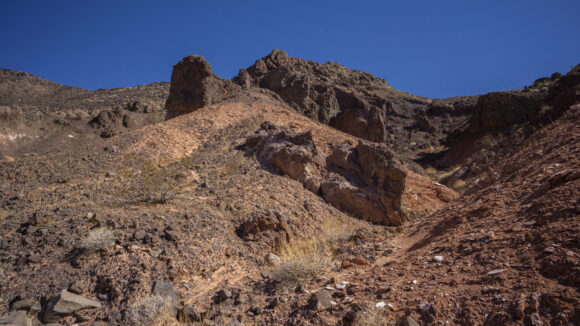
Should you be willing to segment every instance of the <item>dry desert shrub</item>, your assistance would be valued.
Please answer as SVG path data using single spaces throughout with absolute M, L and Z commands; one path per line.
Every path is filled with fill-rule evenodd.
M 281 244 L 278 251 L 281 260 L 273 269 L 273 279 L 277 281 L 281 286 L 290 288 L 309 281 L 332 268 L 334 264 L 334 250 L 331 242 L 314 238 L 305 240 L 295 240 Z
M 190 162 L 188 158 L 183 158 L 182 160 L 168 164 L 162 164 L 156 163 L 148 159 L 134 155 L 127 155 L 119 171 L 118 175 L 120 176 L 119 193 L 130 201 L 138 201 L 165 204 L 179 196 L 185 188 L 189 185 L 188 176 L 190 174 Z
M 336 264 L 335 256 L 339 248 L 345 243 L 351 240 L 359 226 L 357 220 L 346 218 L 336 217 L 327 220 L 323 223 L 316 237 L 296 240 L 292 239 L 286 242 L 278 243 L 277 252 L 280 258 L 280 262 L 273 267 L 273 277 L 282 287 L 291 288 L 310 281 L 333 268 Z
M 386 326 L 387 322 L 388 310 L 385 308 L 376 308 L 370 305 L 367 305 L 357 312 L 354 320 L 351 326 Z
M 331 244 L 335 247 L 340 245 L 340 244 L 351 240 L 353 236 L 356 232 L 361 226 L 361 221 L 355 218 L 349 217 L 335 217 L 327 220 L 322 224 L 321 229 L 319 233 L 318 238 L 323 239 Z

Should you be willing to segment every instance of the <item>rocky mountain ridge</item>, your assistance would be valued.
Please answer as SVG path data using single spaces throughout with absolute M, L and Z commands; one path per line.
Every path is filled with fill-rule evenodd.
M 323 64 L 290 57 L 283 50 L 273 50 L 269 55 L 256 61 L 254 65 L 240 71 L 232 80 L 224 80 L 215 75 L 203 57 L 189 56 L 180 61 L 173 69 L 171 88 L 166 105 L 167 119 L 190 112 L 198 108 L 234 98 L 243 91 L 267 90 L 272 98 L 283 102 L 307 117 L 359 138 L 385 144 L 403 158 L 419 163 L 424 169 L 433 168 L 440 171 L 431 176 L 447 185 L 462 191 L 463 184 L 471 184 L 480 174 L 479 170 L 471 168 L 472 162 L 498 155 L 502 148 L 511 148 L 533 132 L 535 127 L 560 116 L 567 108 L 578 100 L 579 65 L 565 75 L 557 73 L 548 78 L 540 78 L 532 85 L 520 91 L 493 92 L 485 95 L 460 97 L 445 99 L 427 99 L 393 89 L 387 82 L 370 74 L 352 70 L 332 62 Z

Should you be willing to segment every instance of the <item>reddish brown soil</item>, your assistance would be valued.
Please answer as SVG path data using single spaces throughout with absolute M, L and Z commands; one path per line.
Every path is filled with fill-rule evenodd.
M 385 302 L 383 324 L 402 324 L 409 316 L 422 325 L 580 325 L 580 110 L 576 106 L 508 152 L 515 154 L 487 163 L 472 186 L 459 198 L 456 193 L 414 172 L 408 174 L 404 197 L 406 205 L 419 214 L 400 228 L 372 225 L 344 214 L 295 181 L 253 158 L 242 149 L 246 136 L 258 129 L 261 122 L 268 121 L 302 132 L 312 130 L 314 143 L 325 153 L 344 141 L 355 143 L 357 138 L 310 120 L 269 96 L 255 97 L 245 101 L 227 102 L 203 108 L 184 116 L 102 140 L 92 132 L 68 137 L 68 128 L 18 146 L 10 139 L 10 153 L 0 157 L 0 317 L 11 310 L 15 301 L 30 297 L 45 306 L 49 298 L 78 280 L 84 284 L 81 295 L 102 302 L 103 309 L 88 310 L 62 319 L 60 323 L 90 325 L 98 321 L 110 324 L 130 324 L 123 316 L 139 302 L 149 297 L 155 280 L 170 281 L 179 294 L 180 320 L 191 311 L 204 314 L 203 324 L 222 325 L 237 320 L 246 325 L 342 325 L 362 306 Z M 135 154 L 165 165 L 188 157 L 187 186 L 168 204 L 146 204 L 119 191 L 123 185 L 122 170 L 130 165 L 126 154 Z M 327 237 L 333 236 L 334 261 L 315 277 L 295 287 L 285 287 L 275 281 L 273 268 L 264 262 L 266 254 L 277 251 L 279 243 Z M 78 255 L 78 244 L 96 227 L 108 227 L 116 238 L 115 245 L 92 255 Z M 248 238 L 240 234 L 240 226 L 253 218 L 278 215 L 283 221 Z M 323 312 L 310 309 L 308 302 L 313 292 L 329 288 L 334 304 Z M 217 291 L 234 290 L 240 297 L 217 300 Z M 177 324 L 176 315 L 167 315 L 162 324 Z M 342 290 L 336 287 L 342 281 L 349 282 Z M 0 145 L 8 143 L 6 134 Z
M 353 288 L 345 300 L 338 300 L 338 311 L 348 310 L 348 301 L 376 303 L 382 301 L 393 305 L 395 313 L 389 318 L 394 322 L 409 314 L 421 324 L 498 325 L 510 325 L 531 324 L 534 317 L 549 325 L 576 325 L 580 323 L 579 293 L 580 279 L 580 167 L 580 113 L 577 109 L 532 136 L 522 147 L 518 153 L 497 163 L 495 172 L 464 196 L 433 214 L 410 225 L 392 239 L 379 237 L 369 241 L 373 243 L 385 243 L 394 248 L 392 256 L 379 259 L 372 264 L 331 274 L 337 282 L 348 281 Z M 418 307 L 422 303 L 433 305 L 435 313 L 422 313 Z M 441 256 L 443 260 L 439 263 L 434 256 Z M 323 287 L 324 281 L 316 286 Z

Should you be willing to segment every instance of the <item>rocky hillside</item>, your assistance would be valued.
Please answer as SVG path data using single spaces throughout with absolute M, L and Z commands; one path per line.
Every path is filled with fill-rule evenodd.
M 162 82 L 126 88 L 102 89 L 91 91 L 80 88 L 61 85 L 27 73 L 5 69 L 0 69 L 0 106 L 8 107 L 16 113 L 30 115 L 29 117 L 46 115 L 51 113 L 63 116 L 76 117 L 74 115 L 89 114 L 114 107 L 125 107 L 129 103 L 139 101 L 151 111 L 157 111 L 163 108 L 167 95 L 169 84 Z
M 578 269 L 580 265 L 579 138 L 580 66 L 566 74 L 540 79 L 525 90 L 446 99 L 424 99 L 393 89 L 384 80 L 331 63 L 321 64 L 289 57 L 277 49 L 231 80 L 220 79 L 201 56 L 187 56 L 174 66 L 170 87 L 160 84 L 94 92 L 62 86 L 27 74 L 3 71 L 13 88 L 2 104 L 0 158 L 0 325 L 356 325 L 580 325 Z M 70 112 L 89 112 L 88 103 L 99 103 L 91 113 L 79 118 Z M 14 115 L 14 107 L 28 112 Z
M 4 69 L 0 69 L 0 148 L 5 152 L 18 151 L 23 143 L 36 143 L 40 148 L 45 147 L 49 139 L 65 137 L 90 137 L 94 135 L 107 137 L 162 120 L 165 114 L 163 110 L 169 87 L 168 83 L 157 83 L 126 88 L 106 89 L 92 91 L 58 84 L 27 73 Z

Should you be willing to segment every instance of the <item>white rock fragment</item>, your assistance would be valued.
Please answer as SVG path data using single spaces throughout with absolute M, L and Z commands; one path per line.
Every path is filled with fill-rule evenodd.
M 493 270 L 487 273 L 488 276 L 491 276 L 499 274 L 505 271 L 502 269 L 496 269 L 498 270 Z
M 340 283 L 335 285 L 335 288 L 339 290 L 343 290 L 347 287 L 345 286 L 350 282 L 343 281 Z
M 377 302 L 375 305 L 376 308 L 382 308 L 386 306 L 386 303 L 382 301 L 381 302 Z
M 438 255 L 433 257 L 434 261 L 439 262 L 443 262 L 444 259 L 443 256 Z

